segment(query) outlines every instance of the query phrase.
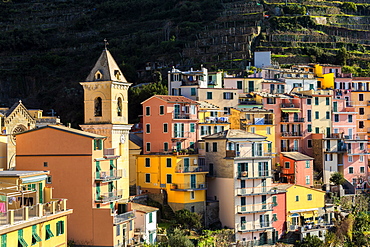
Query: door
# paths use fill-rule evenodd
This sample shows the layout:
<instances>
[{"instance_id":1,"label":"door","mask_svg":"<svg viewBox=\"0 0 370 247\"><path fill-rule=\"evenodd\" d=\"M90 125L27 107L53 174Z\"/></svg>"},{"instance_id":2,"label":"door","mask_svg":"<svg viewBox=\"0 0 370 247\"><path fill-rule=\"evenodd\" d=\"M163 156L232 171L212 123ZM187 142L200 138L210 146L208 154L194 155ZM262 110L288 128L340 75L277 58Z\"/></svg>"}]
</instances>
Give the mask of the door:
<instances>
[{"instance_id":1,"label":"door","mask_svg":"<svg viewBox=\"0 0 370 247\"><path fill-rule=\"evenodd\" d=\"M196 188L196 176L197 175L193 174L191 176L191 188L194 189Z\"/></svg>"},{"instance_id":2,"label":"door","mask_svg":"<svg viewBox=\"0 0 370 247\"><path fill-rule=\"evenodd\" d=\"M177 118L179 117L180 113L180 105L174 105L174 117Z\"/></svg>"},{"instance_id":3,"label":"door","mask_svg":"<svg viewBox=\"0 0 370 247\"><path fill-rule=\"evenodd\" d=\"M249 81L248 84L248 88L249 92L254 92L254 81Z\"/></svg>"},{"instance_id":4,"label":"door","mask_svg":"<svg viewBox=\"0 0 370 247\"><path fill-rule=\"evenodd\" d=\"M349 139L352 139L353 131L350 127L348 130L348 133Z\"/></svg>"},{"instance_id":5,"label":"door","mask_svg":"<svg viewBox=\"0 0 370 247\"><path fill-rule=\"evenodd\" d=\"M189 172L189 168L190 164L189 165L190 161L189 163L189 158L184 158L184 172Z\"/></svg>"}]
</instances>

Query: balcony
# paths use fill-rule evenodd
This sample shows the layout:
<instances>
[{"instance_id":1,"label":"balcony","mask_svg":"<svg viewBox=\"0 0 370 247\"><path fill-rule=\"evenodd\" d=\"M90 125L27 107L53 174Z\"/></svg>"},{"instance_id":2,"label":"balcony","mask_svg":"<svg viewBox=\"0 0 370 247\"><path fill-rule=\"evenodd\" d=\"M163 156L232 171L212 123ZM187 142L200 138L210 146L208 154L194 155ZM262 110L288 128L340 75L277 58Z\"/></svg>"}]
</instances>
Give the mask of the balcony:
<instances>
[{"instance_id":1,"label":"balcony","mask_svg":"<svg viewBox=\"0 0 370 247\"><path fill-rule=\"evenodd\" d=\"M208 172L205 166L194 165L192 166L177 166L176 169L175 173L187 173L204 172Z\"/></svg>"},{"instance_id":2,"label":"balcony","mask_svg":"<svg viewBox=\"0 0 370 247\"><path fill-rule=\"evenodd\" d=\"M343 134L341 133L329 133L328 135L327 133L325 139L341 139L343 138Z\"/></svg>"},{"instance_id":3,"label":"balcony","mask_svg":"<svg viewBox=\"0 0 370 247\"><path fill-rule=\"evenodd\" d=\"M281 152L299 152L298 148L294 148L293 146L293 148L289 147L281 147Z\"/></svg>"},{"instance_id":4,"label":"balcony","mask_svg":"<svg viewBox=\"0 0 370 247\"><path fill-rule=\"evenodd\" d=\"M202 190L206 190L207 188L207 184L204 182L201 183L197 182L195 183L183 183L177 184L179 183L173 183L171 187L171 190L176 191L185 191Z\"/></svg>"},{"instance_id":5,"label":"balcony","mask_svg":"<svg viewBox=\"0 0 370 247\"><path fill-rule=\"evenodd\" d=\"M95 200L95 202L100 203L104 203L113 201L118 200L122 198L122 188L121 190L111 191L113 192L100 193Z\"/></svg>"},{"instance_id":6,"label":"balcony","mask_svg":"<svg viewBox=\"0 0 370 247\"><path fill-rule=\"evenodd\" d=\"M281 132L282 137L301 137L303 136L302 132L298 131L300 132L287 132L283 131L285 132Z\"/></svg>"},{"instance_id":7,"label":"balcony","mask_svg":"<svg viewBox=\"0 0 370 247\"><path fill-rule=\"evenodd\" d=\"M263 203L259 204L247 205L237 206L237 210L238 214L245 214L261 212L272 211L273 209L273 205L272 203L264 204Z\"/></svg>"},{"instance_id":8,"label":"balcony","mask_svg":"<svg viewBox=\"0 0 370 247\"><path fill-rule=\"evenodd\" d=\"M282 117L281 120L281 122L288 123L301 123L305 122L305 119L303 118L296 118L290 119L286 117Z\"/></svg>"},{"instance_id":9,"label":"balcony","mask_svg":"<svg viewBox=\"0 0 370 247\"><path fill-rule=\"evenodd\" d=\"M366 134L361 135L357 134L353 135L344 135L345 142L346 141L368 141L368 138ZM368 132L369 134L369 131Z\"/></svg>"},{"instance_id":10,"label":"balcony","mask_svg":"<svg viewBox=\"0 0 370 247\"><path fill-rule=\"evenodd\" d=\"M300 105L299 104L289 103L284 103L280 104L280 107L283 108L300 108Z\"/></svg>"},{"instance_id":11,"label":"balcony","mask_svg":"<svg viewBox=\"0 0 370 247\"><path fill-rule=\"evenodd\" d=\"M205 118L203 123L215 124L222 123L222 124L229 123L229 118L227 117L207 117Z\"/></svg>"},{"instance_id":12,"label":"balcony","mask_svg":"<svg viewBox=\"0 0 370 247\"><path fill-rule=\"evenodd\" d=\"M256 119L246 120L242 120L242 123L248 125L271 125L273 124L273 120L271 119L266 119L262 118L260 119Z\"/></svg>"},{"instance_id":13,"label":"balcony","mask_svg":"<svg viewBox=\"0 0 370 247\"><path fill-rule=\"evenodd\" d=\"M255 171L251 172L245 171L237 172L236 175L238 179L254 179L263 178L272 177L272 170L262 170L260 171Z\"/></svg>"},{"instance_id":14,"label":"balcony","mask_svg":"<svg viewBox=\"0 0 370 247\"><path fill-rule=\"evenodd\" d=\"M267 222L263 222L253 223L251 222L238 224L237 229L238 231L243 232L261 231L267 230L268 229L272 229L272 222L268 221L270 222L265 221Z\"/></svg>"},{"instance_id":15,"label":"balcony","mask_svg":"<svg viewBox=\"0 0 370 247\"><path fill-rule=\"evenodd\" d=\"M232 150L226 150L226 158L264 158L269 157L272 155L272 151L266 150L266 152L256 152L253 156L252 151L253 150L249 150L248 152L243 152Z\"/></svg>"},{"instance_id":16,"label":"balcony","mask_svg":"<svg viewBox=\"0 0 370 247\"><path fill-rule=\"evenodd\" d=\"M95 173L95 180L98 181L106 182L119 179L122 178L122 171L120 168L119 170L115 170L105 171L104 172L100 171Z\"/></svg>"},{"instance_id":17,"label":"balcony","mask_svg":"<svg viewBox=\"0 0 370 247\"><path fill-rule=\"evenodd\" d=\"M103 155L104 157L111 156L115 156L115 148L105 148L103 151Z\"/></svg>"},{"instance_id":18,"label":"balcony","mask_svg":"<svg viewBox=\"0 0 370 247\"><path fill-rule=\"evenodd\" d=\"M276 187L264 187L260 186L262 187L243 188L239 188L235 190L237 190L236 194L239 196L257 195L262 194L272 194L276 193Z\"/></svg>"},{"instance_id":19,"label":"balcony","mask_svg":"<svg viewBox=\"0 0 370 247\"><path fill-rule=\"evenodd\" d=\"M114 215L114 224L119 224L123 222L131 220L135 218L135 211L130 211L128 212Z\"/></svg>"},{"instance_id":20,"label":"balcony","mask_svg":"<svg viewBox=\"0 0 370 247\"><path fill-rule=\"evenodd\" d=\"M54 215L57 215L61 213L65 213L69 214L73 211L67 209L66 204L67 199L53 199L49 202L41 204L37 204L33 206L25 206L19 209L6 210L7 212L0 214L0 229L9 227L13 225L19 225L22 223L32 223L32 221L39 222L41 218L46 217L50 217Z\"/></svg>"}]
</instances>

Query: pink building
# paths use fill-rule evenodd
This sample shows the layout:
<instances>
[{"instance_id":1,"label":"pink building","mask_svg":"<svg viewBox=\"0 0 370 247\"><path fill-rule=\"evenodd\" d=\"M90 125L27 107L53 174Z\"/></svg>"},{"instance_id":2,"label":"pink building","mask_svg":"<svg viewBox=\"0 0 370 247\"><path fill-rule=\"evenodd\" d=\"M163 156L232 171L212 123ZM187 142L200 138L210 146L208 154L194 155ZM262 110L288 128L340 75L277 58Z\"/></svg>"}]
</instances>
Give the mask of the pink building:
<instances>
[{"instance_id":1,"label":"pink building","mask_svg":"<svg viewBox=\"0 0 370 247\"><path fill-rule=\"evenodd\" d=\"M171 152L175 150L179 151L184 149L195 148L195 144L197 140L198 107L198 103L183 96L156 95L142 102L143 108L143 142L144 146L143 154L156 153Z\"/></svg>"},{"instance_id":2,"label":"pink building","mask_svg":"<svg viewBox=\"0 0 370 247\"><path fill-rule=\"evenodd\" d=\"M286 183L290 183L304 186L308 186L308 187L313 185L313 158L298 152L281 152L280 163L281 161L281 178L282 182Z\"/></svg>"},{"instance_id":3,"label":"pink building","mask_svg":"<svg viewBox=\"0 0 370 247\"><path fill-rule=\"evenodd\" d=\"M285 233L287 229L286 220L286 190L281 189L284 185L280 184L278 189L275 195L272 196L273 211L272 212L272 222L273 227L275 230L273 234L274 240L277 240L281 238Z\"/></svg>"}]
</instances>

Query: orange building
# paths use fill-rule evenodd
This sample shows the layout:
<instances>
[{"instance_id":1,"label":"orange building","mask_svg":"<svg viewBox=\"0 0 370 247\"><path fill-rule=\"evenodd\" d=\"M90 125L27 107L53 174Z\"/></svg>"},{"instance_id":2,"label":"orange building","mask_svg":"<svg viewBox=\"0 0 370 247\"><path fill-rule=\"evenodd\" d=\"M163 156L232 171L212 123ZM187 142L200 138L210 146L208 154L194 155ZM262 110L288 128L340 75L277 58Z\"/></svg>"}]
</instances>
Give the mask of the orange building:
<instances>
[{"instance_id":1,"label":"orange building","mask_svg":"<svg viewBox=\"0 0 370 247\"><path fill-rule=\"evenodd\" d=\"M126 206L118 203L122 196L122 190L117 186L122 176L122 170L117 169L117 160L120 156L114 155L114 149L104 149L104 136L60 126L46 126L40 128L24 132L17 135L17 152L16 161L18 170L46 170L51 171L47 181L54 188L53 195L57 198L67 198L70 206L76 212L69 218L68 236L70 240L74 240L76 244L95 246L126 246L133 235L133 212L125 212Z\"/></svg>"},{"instance_id":2,"label":"orange building","mask_svg":"<svg viewBox=\"0 0 370 247\"><path fill-rule=\"evenodd\" d=\"M305 186L313 186L313 160L315 159L304 154L297 152L281 152L281 158L280 156L281 164L281 179L285 182Z\"/></svg>"}]
</instances>

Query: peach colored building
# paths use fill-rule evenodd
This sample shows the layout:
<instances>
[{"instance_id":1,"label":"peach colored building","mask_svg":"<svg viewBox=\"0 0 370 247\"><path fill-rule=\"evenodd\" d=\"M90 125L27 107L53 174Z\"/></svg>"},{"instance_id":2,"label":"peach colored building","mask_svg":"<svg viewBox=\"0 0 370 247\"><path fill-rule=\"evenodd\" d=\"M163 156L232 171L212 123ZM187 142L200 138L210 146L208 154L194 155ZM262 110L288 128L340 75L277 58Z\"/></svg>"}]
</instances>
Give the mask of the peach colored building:
<instances>
[{"instance_id":1,"label":"peach colored building","mask_svg":"<svg viewBox=\"0 0 370 247\"><path fill-rule=\"evenodd\" d=\"M198 103L183 96L156 95L142 102L143 108L143 154L156 153L168 153L174 150L179 151L192 148L195 149L196 147L198 127Z\"/></svg>"},{"instance_id":2,"label":"peach colored building","mask_svg":"<svg viewBox=\"0 0 370 247\"><path fill-rule=\"evenodd\" d=\"M283 189L283 186L280 186L276 191L276 195L275 193L272 197L272 204L273 208L272 215L272 224L274 228L273 237L276 241L282 237L286 232L287 228L286 219L287 215L286 208L286 190Z\"/></svg>"},{"instance_id":3,"label":"peach colored building","mask_svg":"<svg viewBox=\"0 0 370 247\"><path fill-rule=\"evenodd\" d=\"M286 183L290 183L304 186L308 186L308 187L313 185L313 158L298 152L281 152L281 159L280 157L281 165L281 178L282 182Z\"/></svg>"},{"instance_id":4,"label":"peach colored building","mask_svg":"<svg viewBox=\"0 0 370 247\"><path fill-rule=\"evenodd\" d=\"M46 126L40 128L24 132L17 135L18 140L16 161L18 170L49 170L50 174L47 181L53 188L54 197L67 198L75 213L70 216L68 234L70 240L74 240L76 244L94 246L115 246L119 245L127 246L133 236L133 212L126 212L126 205L119 202L122 197L122 190L117 186L122 176L122 170L117 168L117 160L119 156L113 154L113 150L104 148L104 136L60 126Z\"/></svg>"}]
</instances>

